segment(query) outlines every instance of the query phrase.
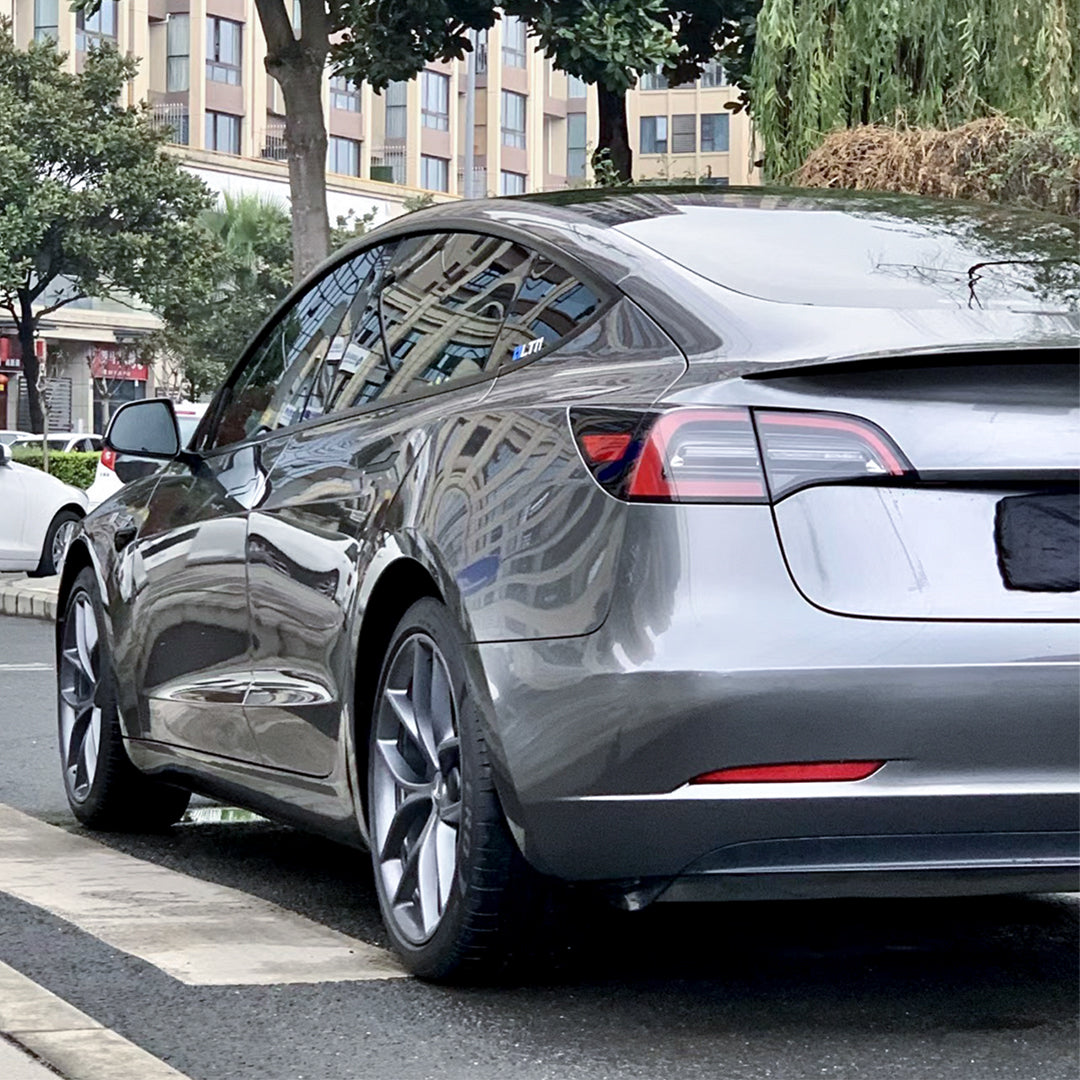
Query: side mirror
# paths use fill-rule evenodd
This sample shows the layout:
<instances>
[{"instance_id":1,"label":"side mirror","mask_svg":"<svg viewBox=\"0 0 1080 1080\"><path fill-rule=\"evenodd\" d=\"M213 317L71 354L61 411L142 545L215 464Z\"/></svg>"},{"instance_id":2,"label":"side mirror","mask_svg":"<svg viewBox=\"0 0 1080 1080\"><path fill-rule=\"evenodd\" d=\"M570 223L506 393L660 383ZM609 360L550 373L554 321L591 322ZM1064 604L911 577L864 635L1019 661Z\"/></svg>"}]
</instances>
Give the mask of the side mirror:
<instances>
[{"instance_id":1,"label":"side mirror","mask_svg":"<svg viewBox=\"0 0 1080 1080\"><path fill-rule=\"evenodd\" d=\"M172 400L156 398L126 403L113 415L105 435L105 445L118 453L161 459L175 459L180 451L180 437Z\"/></svg>"},{"instance_id":2,"label":"side mirror","mask_svg":"<svg viewBox=\"0 0 1080 1080\"><path fill-rule=\"evenodd\" d=\"M11 461L13 456L10 447L6 444L0 442L0 467L8 465Z\"/></svg>"}]
</instances>

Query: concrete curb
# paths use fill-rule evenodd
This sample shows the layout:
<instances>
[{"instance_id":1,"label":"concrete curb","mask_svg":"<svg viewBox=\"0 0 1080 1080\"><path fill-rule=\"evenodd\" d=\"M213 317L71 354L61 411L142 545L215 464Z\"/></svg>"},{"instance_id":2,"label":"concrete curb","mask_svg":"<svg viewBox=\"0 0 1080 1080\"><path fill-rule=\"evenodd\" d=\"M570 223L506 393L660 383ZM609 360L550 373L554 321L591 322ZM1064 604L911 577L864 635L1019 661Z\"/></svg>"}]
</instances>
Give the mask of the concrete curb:
<instances>
[{"instance_id":1,"label":"concrete curb","mask_svg":"<svg viewBox=\"0 0 1080 1080\"><path fill-rule=\"evenodd\" d=\"M59 582L59 576L32 579L19 574L0 574L0 614L11 616L37 618L55 621L57 609L57 593Z\"/></svg>"}]
</instances>

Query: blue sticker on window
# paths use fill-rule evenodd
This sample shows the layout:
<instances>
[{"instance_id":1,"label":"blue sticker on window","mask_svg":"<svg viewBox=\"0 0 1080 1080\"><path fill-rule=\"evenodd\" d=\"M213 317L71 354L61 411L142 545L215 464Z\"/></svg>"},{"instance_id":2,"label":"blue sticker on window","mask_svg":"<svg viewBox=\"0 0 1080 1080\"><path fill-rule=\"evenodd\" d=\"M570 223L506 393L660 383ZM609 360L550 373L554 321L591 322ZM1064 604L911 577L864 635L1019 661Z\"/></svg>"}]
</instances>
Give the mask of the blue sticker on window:
<instances>
[{"instance_id":1,"label":"blue sticker on window","mask_svg":"<svg viewBox=\"0 0 1080 1080\"><path fill-rule=\"evenodd\" d=\"M517 361L529 357L542 350L545 344L545 339L542 337L538 337L522 345L515 347L512 353L512 360Z\"/></svg>"}]
</instances>

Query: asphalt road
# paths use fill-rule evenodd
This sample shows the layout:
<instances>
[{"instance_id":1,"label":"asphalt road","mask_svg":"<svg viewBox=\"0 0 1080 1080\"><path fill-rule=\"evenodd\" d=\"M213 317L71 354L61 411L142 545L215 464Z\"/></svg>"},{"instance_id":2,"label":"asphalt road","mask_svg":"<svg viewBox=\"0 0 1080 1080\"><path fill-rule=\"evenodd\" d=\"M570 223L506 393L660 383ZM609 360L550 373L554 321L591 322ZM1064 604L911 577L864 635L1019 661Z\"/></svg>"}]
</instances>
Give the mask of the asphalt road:
<instances>
[{"instance_id":1,"label":"asphalt road","mask_svg":"<svg viewBox=\"0 0 1080 1080\"><path fill-rule=\"evenodd\" d=\"M1077 1046L1077 898L1072 897L813 903L695 907L659 905L633 917L572 903L545 940L544 959L515 985L466 989L435 988L412 980L251 987L185 985L71 924L4 893L0 880L0 959L194 1079L451 1080L567 1080L800 1077L1073 1080L1080 1074ZM97 840L146 860L258 895L367 942L384 945L365 856L269 823L183 824L164 836L96 836ZM77 832L64 802L55 752L51 628L43 622L0 618L0 802Z\"/></svg>"}]
</instances>

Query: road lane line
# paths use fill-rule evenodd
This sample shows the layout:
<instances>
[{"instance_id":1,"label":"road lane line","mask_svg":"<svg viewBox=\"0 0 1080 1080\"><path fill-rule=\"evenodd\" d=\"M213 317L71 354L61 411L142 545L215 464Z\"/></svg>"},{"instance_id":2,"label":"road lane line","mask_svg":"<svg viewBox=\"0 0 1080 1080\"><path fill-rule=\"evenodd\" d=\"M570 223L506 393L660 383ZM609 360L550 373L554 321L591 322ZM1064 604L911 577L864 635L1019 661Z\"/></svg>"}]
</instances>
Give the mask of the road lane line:
<instances>
[{"instance_id":1,"label":"road lane line","mask_svg":"<svg viewBox=\"0 0 1080 1080\"><path fill-rule=\"evenodd\" d=\"M111 946L149 963L188 985L258 985L378 980L408 976L388 952L320 925L300 915L240 891L198 879L110 849L86 837L73 835L0 803L0 889L68 921Z\"/></svg>"},{"instance_id":2,"label":"road lane line","mask_svg":"<svg viewBox=\"0 0 1080 1080\"><path fill-rule=\"evenodd\" d=\"M0 1032L69 1080L187 1080L183 1074L106 1027L8 965L0 963ZM26 1076L53 1076L41 1066L36 1073L27 1066Z\"/></svg>"},{"instance_id":3,"label":"road lane line","mask_svg":"<svg viewBox=\"0 0 1080 1080\"><path fill-rule=\"evenodd\" d=\"M41 662L27 662L25 663L0 663L0 672L51 672L55 670L55 665Z\"/></svg>"}]
</instances>

